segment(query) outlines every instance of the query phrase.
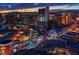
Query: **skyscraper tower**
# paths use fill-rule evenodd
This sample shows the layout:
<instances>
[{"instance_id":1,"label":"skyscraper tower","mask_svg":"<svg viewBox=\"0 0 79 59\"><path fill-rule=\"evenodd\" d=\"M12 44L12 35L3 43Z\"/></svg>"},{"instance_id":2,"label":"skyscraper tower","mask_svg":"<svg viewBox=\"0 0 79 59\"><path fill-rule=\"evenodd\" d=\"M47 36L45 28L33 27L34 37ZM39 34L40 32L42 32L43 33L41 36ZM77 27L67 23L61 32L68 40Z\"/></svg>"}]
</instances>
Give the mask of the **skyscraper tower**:
<instances>
[{"instance_id":1,"label":"skyscraper tower","mask_svg":"<svg viewBox=\"0 0 79 59\"><path fill-rule=\"evenodd\" d=\"M49 7L45 7L47 8L39 9L39 10L38 23L38 29L43 35L43 31L45 33L46 32L48 28L48 24L49 14Z\"/></svg>"}]
</instances>

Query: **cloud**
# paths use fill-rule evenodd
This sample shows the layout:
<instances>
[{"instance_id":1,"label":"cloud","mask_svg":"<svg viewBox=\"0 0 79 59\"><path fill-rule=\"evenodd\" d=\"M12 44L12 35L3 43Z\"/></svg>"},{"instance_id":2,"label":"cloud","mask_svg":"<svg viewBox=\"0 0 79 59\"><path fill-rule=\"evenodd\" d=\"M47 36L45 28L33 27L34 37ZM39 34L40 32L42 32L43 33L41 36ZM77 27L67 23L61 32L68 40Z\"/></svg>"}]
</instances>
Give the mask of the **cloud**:
<instances>
[{"instance_id":1,"label":"cloud","mask_svg":"<svg viewBox=\"0 0 79 59\"><path fill-rule=\"evenodd\" d=\"M65 5L57 6L52 6L51 5L50 10L55 9L79 9L79 4L74 4L76 5L72 4L70 5L69 3L69 5Z\"/></svg>"}]
</instances>

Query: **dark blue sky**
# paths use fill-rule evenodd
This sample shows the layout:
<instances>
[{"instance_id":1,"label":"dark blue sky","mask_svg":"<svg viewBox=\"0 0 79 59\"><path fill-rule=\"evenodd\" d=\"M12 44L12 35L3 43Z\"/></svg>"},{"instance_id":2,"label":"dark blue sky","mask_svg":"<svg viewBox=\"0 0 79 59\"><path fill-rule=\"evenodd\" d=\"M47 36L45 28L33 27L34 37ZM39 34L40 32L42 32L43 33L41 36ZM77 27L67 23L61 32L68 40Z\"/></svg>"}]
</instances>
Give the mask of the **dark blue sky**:
<instances>
[{"instance_id":1,"label":"dark blue sky","mask_svg":"<svg viewBox=\"0 0 79 59\"><path fill-rule=\"evenodd\" d=\"M0 10L7 10L12 9L16 9L29 8L38 7L49 6L53 6L53 7L57 6L62 7L60 6L66 6L66 9L68 7L73 7L71 8L75 7L76 9L76 5L78 8L79 4L77 3L0 3ZM65 8L65 7L64 7L64 8Z\"/></svg>"}]
</instances>

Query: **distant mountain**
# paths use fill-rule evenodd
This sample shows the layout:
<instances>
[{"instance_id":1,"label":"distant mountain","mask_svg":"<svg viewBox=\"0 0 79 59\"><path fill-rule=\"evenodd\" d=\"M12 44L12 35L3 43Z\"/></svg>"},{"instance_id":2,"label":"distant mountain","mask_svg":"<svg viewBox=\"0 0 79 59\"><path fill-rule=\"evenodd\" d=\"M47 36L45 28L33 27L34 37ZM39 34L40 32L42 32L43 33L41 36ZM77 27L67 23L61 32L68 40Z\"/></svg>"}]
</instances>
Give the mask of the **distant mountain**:
<instances>
[{"instance_id":1,"label":"distant mountain","mask_svg":"<svg viewBox=\"0 0 79 59\"><path fill-rule=\"evenodd\" d=\"M56 10L52 10L49 12L57 12L55 13L60 12L60 13L63 12L70 12L75 13L79 13L79 9L75 9L69 10L58 9Z\"/></svg>"}]
</instances>

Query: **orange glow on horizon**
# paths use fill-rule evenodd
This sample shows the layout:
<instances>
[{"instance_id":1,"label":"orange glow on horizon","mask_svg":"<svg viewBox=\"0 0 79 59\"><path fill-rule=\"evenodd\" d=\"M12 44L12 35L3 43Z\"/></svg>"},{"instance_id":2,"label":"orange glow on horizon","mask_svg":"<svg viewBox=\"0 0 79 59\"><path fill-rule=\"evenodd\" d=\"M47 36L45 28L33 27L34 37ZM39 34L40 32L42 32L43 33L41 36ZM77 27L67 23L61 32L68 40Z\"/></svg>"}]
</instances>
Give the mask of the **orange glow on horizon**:
<instances>
[{"instance_id":1,"label":"orange glow on horizon","mask_svg":"<svg viewBox=\"0 0 79 59\"><path fill-rule=\"evenodd\" d=\"M29 9L23 9L11 10L0 10L0 13L4 13L13 12L38 12L38 8L31 8Z\"/></svg>"}]
</instances>

